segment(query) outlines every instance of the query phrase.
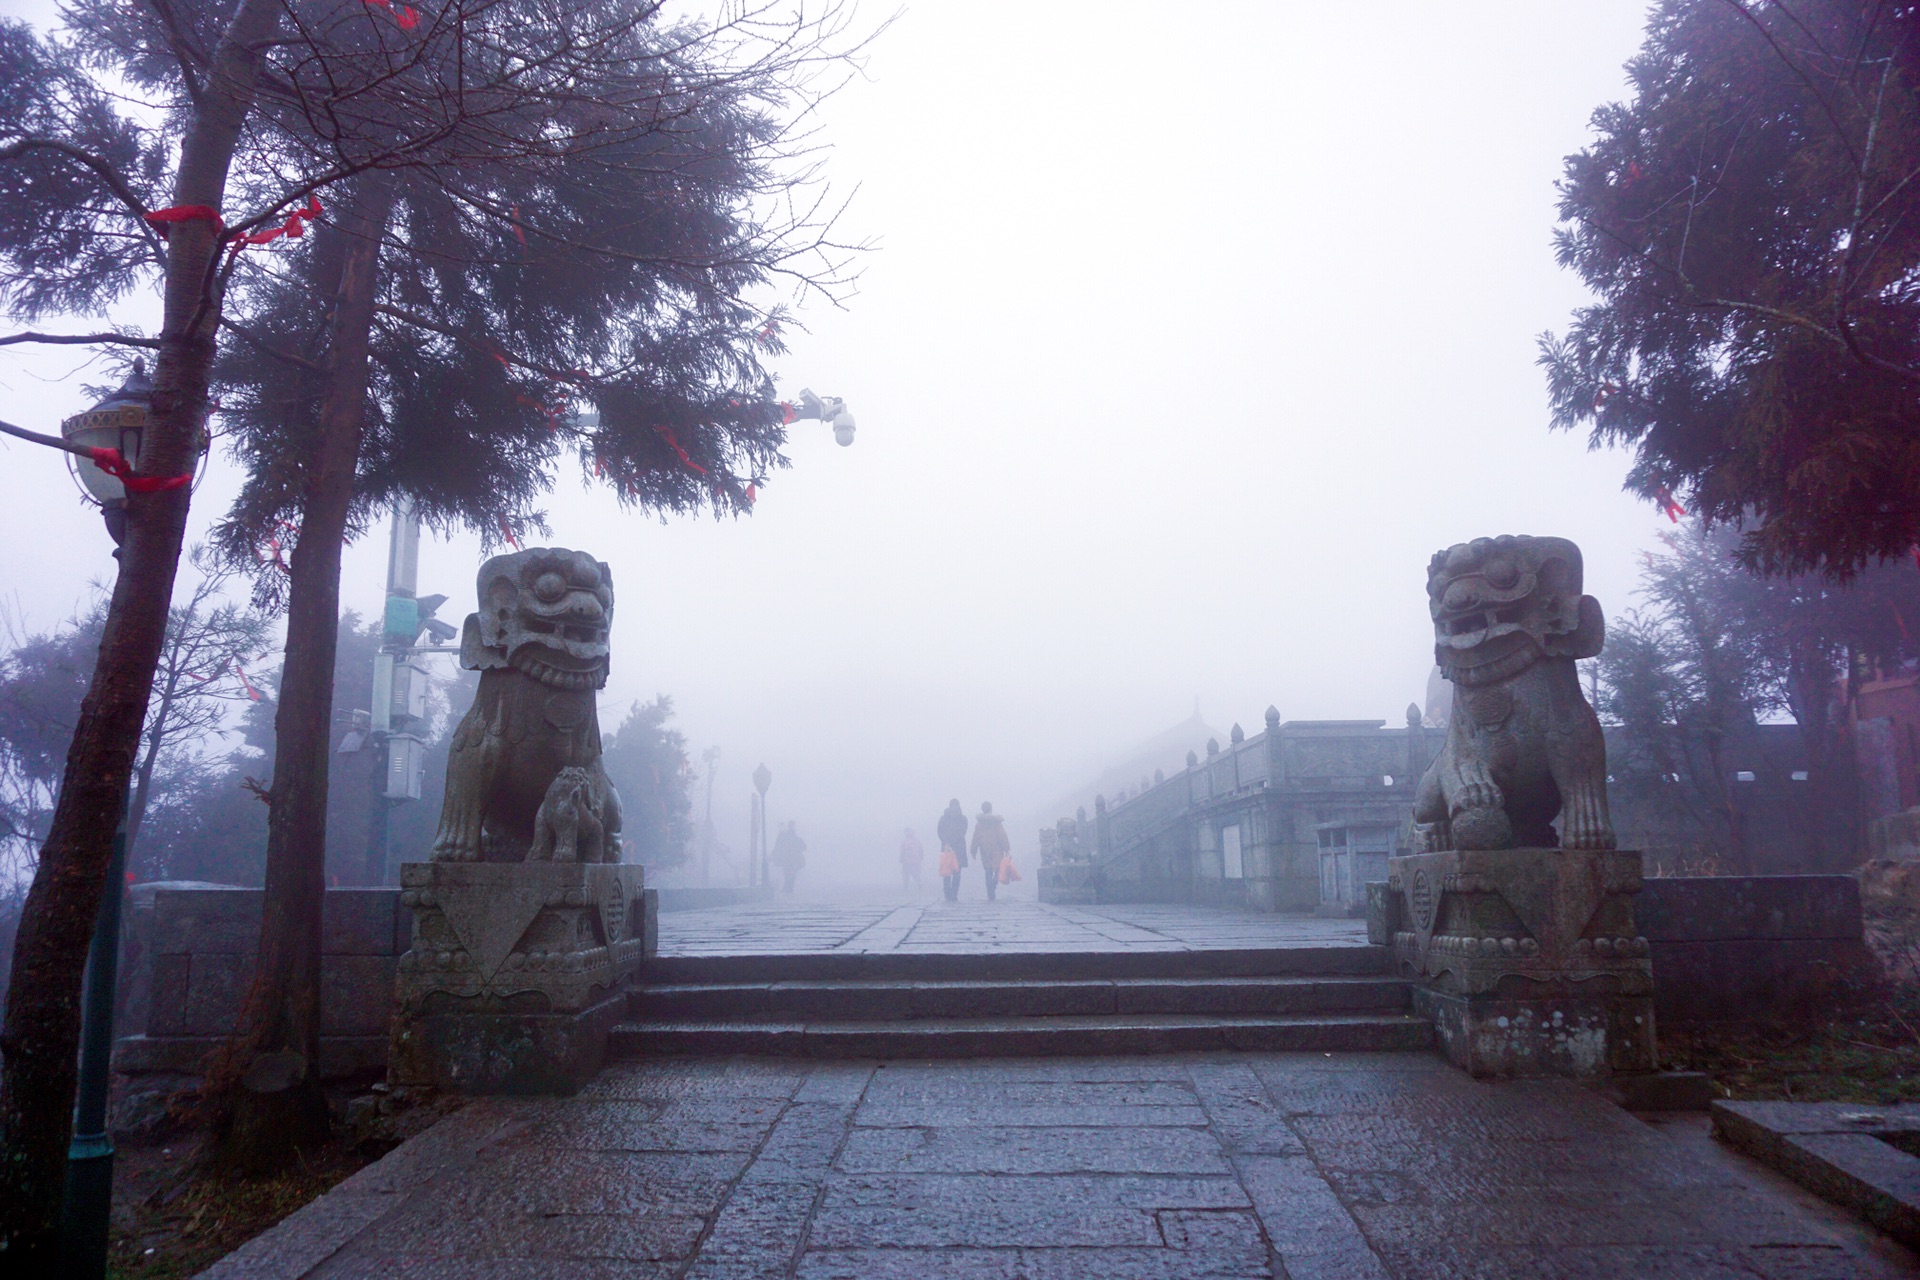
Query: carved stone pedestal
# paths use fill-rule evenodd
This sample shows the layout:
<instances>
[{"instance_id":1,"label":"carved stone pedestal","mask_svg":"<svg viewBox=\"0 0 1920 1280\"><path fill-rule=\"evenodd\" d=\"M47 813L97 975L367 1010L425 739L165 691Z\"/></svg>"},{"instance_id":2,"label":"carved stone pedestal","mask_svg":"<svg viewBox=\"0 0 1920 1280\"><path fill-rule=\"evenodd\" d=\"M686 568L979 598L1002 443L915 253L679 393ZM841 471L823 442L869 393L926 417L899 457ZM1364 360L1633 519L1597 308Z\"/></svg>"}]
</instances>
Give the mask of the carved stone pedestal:
<instances>
[{"instance_id":1,"label":"carved stone pedestal","mask_svg":"<svg viewBox=\"0 0 1920 1280\"><path fill-rule=\"evenodd\" d=\"M389 1072L392 1082L470 1093L572 1093L598 1073L611 1027L625 1016L626 992L653 946L654 905L640 866L627 864L431 862L401 866L402 903L413 911L412 946L398 961L396 1009Z\"/></svg>"},{"instance_id":2,"label":"carved stone pedestal","mask_svg":"<svg viewBox=\"0 0 1920 1280\"><path fill-rule=\"evenodd\" d=\"M1038 898L1042 903L1074 904L1090 904L1097 901L1091 864L1084 862L1045 864L1038 870Z\"/></svg>"},{"instance_id":3,"label":"carved stone pedestal","mask_svg":"<svg viewBox=\"0 0 1920 1280\"><path fill-rule=\"evenodd\" d=\"M1594 1078L1656 1069L1650 947L1635 925L1634 902L1642 881L1642 854L1632 851L1583 851L1536 847L1418 854L1392 858L1386 893L1371 895L1370 935L1391 938L1400 971L1415 983L1414 1008L1435 1021L1442 1049L1453 1062L1476 1076L1553 1075Z\"/></svg>"}]
</instances>

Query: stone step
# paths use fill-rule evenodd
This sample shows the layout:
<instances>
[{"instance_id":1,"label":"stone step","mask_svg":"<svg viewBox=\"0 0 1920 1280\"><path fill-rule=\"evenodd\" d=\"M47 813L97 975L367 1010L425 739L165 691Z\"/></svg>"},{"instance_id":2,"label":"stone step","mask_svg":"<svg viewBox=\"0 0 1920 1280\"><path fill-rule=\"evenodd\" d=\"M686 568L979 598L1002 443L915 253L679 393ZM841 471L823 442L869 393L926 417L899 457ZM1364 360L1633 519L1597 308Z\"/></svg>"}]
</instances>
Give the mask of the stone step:
<instances>
[{"instance_id":1,"label":"stone step","mask_svg":"<svg viewBox=\"0 0 1920 1280\"><path fill-rule=\"evenodd\" d=\"M1336 945L1271 948L1079 951L738 953L699 956L665 955L648 959L643 980L655 984L763 983L781 981L968 981L989 982L1163 978L1321 976L1367 976L1393 973L1392 949L1382 946Z\"/></svg>"},{"instance_id":2,"label":"stone step","mask_svg":"<svg viewBox=\"0 0 1920 1280\"><path fill-rule=\"evenodd\" d=\"M1383 1013L1279 1016L1224 1016L1145 1014L1117 1016L1061 1016L988 1019L923 1019L893 1022L841 1021L752 1022L748 1021L668 1021L620 1024L610 1032L609 1058L744 1054L828 1058L921 1058L1147 1054L1217 1050L1319 1052L1421 1051L1434 1047L1433 1024L1408 1015Z\"/></svg>"},{"instance_id":3,"label":"stone step","mask_svg":"<svg viewBox=\"0 0 1920 1280\"><path fill-rule=\"evenodd\" d=\"M635 990L629 998L630 1017L640 1022L724 1019L761 1022L805 1022L821 1019L863 1022L926 1019L1131 1015L1137 1014L1262 1015L1405 1010L1411 1004L1406 983L1393 977L1232 977L982 981L804 981L650 984Z\"/></svg>"}]
</instances>

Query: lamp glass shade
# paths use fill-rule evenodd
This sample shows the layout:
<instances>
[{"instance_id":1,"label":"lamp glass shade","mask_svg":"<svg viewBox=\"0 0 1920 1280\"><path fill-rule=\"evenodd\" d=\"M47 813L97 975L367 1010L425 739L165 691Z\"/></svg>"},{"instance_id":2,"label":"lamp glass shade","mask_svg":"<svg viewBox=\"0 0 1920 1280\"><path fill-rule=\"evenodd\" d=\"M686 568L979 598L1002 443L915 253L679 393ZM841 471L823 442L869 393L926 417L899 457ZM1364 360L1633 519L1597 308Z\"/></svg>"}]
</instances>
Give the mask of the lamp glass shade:
<instances>
[{"instance_id":1,"label":"lamp glass shade","mask_svg":"<svg viewBox=\"0 0 1920 1280\"><path fill-rule=\"evenodd\" d=\"M141 361L136 361L125 383L102 402L61 422L61 435L67 442L86 448L109 448L117 450L137 470L143 470L141 454L145 430L150 425L152 386ZM69 454L70 468L88 497L103 506L123 504L126 496L124 485L91 461ZM203 427L197 442L196 456L204 456L211 442Z\"/></svg>"}]
</instances>

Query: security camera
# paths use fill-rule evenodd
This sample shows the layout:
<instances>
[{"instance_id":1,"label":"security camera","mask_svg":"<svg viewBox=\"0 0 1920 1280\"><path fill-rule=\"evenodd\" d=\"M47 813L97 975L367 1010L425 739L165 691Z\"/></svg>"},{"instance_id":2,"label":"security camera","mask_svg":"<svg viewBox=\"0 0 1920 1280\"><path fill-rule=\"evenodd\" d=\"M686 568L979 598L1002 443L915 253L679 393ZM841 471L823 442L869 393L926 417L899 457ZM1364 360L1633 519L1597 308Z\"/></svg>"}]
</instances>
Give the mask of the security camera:
<instances>
[{"instance_id":1,"label":"security camera","mask_svg":"<svg viewBox=\"0 0 1920 1280\"><path fill-rule=\"evenodd\" d=\"M841 397L819 397L808 388L803 388L794 407L795 418L817 419L827 423L832 427L836 442L842 446L851 446L855 432L855 420Z\"/></svg>"}]
</instances>

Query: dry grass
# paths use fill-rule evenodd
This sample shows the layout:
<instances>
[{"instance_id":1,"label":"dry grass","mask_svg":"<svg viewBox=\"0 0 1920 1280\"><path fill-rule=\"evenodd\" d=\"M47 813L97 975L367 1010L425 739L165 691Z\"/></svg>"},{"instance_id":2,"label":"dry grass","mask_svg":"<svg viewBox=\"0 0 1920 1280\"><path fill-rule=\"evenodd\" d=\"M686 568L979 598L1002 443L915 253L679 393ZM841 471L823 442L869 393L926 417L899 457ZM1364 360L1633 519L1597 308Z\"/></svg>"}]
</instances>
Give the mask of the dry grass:
<instances>
[{"instance_id":1,"label":"dry grass","mask_svg":"<svg viewBox=\"0 0 1920 1280\"><path fill-rule=\"evenodd\" d=\"M354 1148L337 1139L304 1157L297 1166L263 1179L228 1178L203 1169L197 1139L189 1137L118 1147L115 1166L114 1207L109 1276L129 1280L169 1280L194 1274L328 1190L379 1155L378 1150Z\"/></svg>"},{"instance_id":2,"label":"dry grass","mask_svg":"<svg viewBox=\"0 0 1920 1280\"><path fill-rule=\"evenodd\" d=\"M171 1136L117 1141L112 1232L108 1275L115 1280L172 1280L193 1275L270 1227L460 1106L461 1099L412 1096L383 1088L379 1094L334 1098L336 1121L332 1138L322 1147L299 1156L292 1166L260 1179L216 1171L204 1158L199 1134L176 1130Z\"/></svg>"},{"instance_id":3,"label":"dry grass","mask_svg":"<svg viewBox=\"0 0 1920 1280\"><path fill-rule=\"evenodd\" d=\"M1662 1029L1659 1040L1664 1064L1668 1069L1705 1071L1712 1076L1722 1096L1744 1100L1839 1101L1879 1106L1920 1099L1920 990L1900 986L1882 1000L1834 1012L1830 1017Z\"/></svg>"}]
</instances>

